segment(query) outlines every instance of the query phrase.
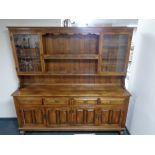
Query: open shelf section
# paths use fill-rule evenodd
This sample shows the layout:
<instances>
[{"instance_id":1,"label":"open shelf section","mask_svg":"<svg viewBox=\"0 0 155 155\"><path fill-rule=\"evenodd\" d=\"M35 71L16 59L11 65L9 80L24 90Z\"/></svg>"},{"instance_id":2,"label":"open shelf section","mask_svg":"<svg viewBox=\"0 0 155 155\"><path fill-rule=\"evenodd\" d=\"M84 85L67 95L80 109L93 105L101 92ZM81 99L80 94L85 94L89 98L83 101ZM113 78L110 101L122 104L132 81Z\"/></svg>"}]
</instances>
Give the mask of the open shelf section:
<instances>
[{"instance_id":1,"label":"open shelf section","mask_svg":"<svg viewBox=\"0 0 155 155\"><path fill-rule=\"evenodd\" d=\"M96 54L66 54L68 55L62 54L56 54L50 55L46 54L45 56L44 54L44 59L90 59L88 60L93 59L94 60L98 59L98 55Z\"/></svg>"},{"instance_id":2,"label":"open shelf section","mask_svg":"<svg viewBox=\"0 0 155 155\"><path fill-rule=\"evenodd\" d=\"M72 54L70 55L86 54L98 54L99 48L98 50L99 40L99 35L89 34L85 35L75 34L70 35L66 34L61 34L61 33L57 35L49 34L47 34L42 36L43 45L43 49L45 54L50 55L65 54L66 56Z\"/></svg>"}]
</instances>

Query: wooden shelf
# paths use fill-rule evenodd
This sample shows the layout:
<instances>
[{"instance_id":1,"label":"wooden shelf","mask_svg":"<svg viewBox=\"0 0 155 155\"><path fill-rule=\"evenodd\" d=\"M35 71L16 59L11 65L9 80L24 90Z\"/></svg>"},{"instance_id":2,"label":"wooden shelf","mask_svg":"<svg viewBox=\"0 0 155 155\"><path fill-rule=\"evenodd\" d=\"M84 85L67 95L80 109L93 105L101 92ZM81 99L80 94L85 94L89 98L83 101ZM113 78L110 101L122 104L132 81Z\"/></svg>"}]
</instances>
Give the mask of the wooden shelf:
<instances>
[{"instance_id":1,"label":"wooden shelf","mask_svg":"<svg viewBox=\"0 0 155 155\"><path fill-rule=\"evenodd\" d=\"M17 49L25 51L35 51L33 52L40 50L39 48L26 48L20 47L16 47Z\"/></svg>"},{"instance_id":2,"label":"wooden shelf","mask_svg":"<svg viewBox=\"0 0 155 155\"><path fill-rule=\"evenodd\" d=\"M39 59L40 61L40 57L32 56L18 56L19 59Z\"/></svg>"},{"instance_id":3,"label":"wooden shelf","mask_svg":"<svg viewBox=\"0 0 155 155\"><path fill-rule=\"evenodd\" d=\"M48 72L42 73L44 72L35 72L37 73L28 72L30 73L26 72L28 73L24 72L18 72L17 74L20 76L47 76L45 75L52 76L124 76L127 74L123 72L122 73L108 72L103 73L91 74L92 73L88 74L89 73L85 74L72 74L74 73L70 74L57 74L59 73L55 74L57 73Z\"/></svg>"},{"instance_id":4,"label":"wooden shelf","mask_svg":"<svg viewBox=\"0 0 155 155\"><path fill-rule=\"evenodd\" d=\"M86 59L91 60L89 59L93 60L97 60L98 59L98 55L96 54L70 54L68 55L64 54L60 54L56 55L58 54L55 54L51 55L45 55L43 56L45 60L46 58L47 60L50 59L58 60L59 59Z\"/></svg>"}]
</instances>

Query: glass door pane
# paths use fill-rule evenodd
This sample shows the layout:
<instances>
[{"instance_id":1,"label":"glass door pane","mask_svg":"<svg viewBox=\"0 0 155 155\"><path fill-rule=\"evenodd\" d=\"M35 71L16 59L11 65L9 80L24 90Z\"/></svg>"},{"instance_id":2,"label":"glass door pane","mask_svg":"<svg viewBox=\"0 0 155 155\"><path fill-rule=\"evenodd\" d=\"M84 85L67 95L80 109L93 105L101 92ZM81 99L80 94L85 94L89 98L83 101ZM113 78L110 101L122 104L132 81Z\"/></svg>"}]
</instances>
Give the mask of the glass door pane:
<instances>
[{"instance_id":1,"label":"glass door pane","mask_svg":"<svg viewBox=\"0 0 155 155\"><path fill-rule=\"evenodd\" d=\"M126 34L104 34L103 37L103 43L102 56L101 54L102 60L102 64L101 71L104 72L124 72L125 70L125 62L126 56L128 49L128 35Z\"/></svg>"},{"instance_id":2,"label":"glass door pane","mask_svg":"<svg viewBox=\"0 0 155 155\"><path fill-rule=\"evenodd\" d=\"M14 36L14 40L16 49L18 62L19 70L21 72L37 72L41 71L40 54L39 39L39 35L31 34L15 34Z\"/></svg>"}]
</instances>

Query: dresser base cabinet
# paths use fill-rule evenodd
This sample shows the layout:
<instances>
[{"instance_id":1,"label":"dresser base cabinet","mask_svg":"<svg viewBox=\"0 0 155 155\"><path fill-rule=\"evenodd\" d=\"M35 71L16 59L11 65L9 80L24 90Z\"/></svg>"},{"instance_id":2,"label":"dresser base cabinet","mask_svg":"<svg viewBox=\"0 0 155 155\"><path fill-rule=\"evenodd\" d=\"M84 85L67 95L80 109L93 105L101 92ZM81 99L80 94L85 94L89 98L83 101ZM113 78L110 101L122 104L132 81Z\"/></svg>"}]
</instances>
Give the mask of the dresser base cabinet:
<instances>
[{"instance_id":1,"label":"dresser base cabinet","mask_svg":"<svg viewBox=\"0 0 155 155\"><path fill-rule=\"evenodd\" d=\"M128 105L128 101L129 97L79 97L75 96L69 97L71 96L65 97L55 97L53 96L49 97L18 96L14 96L14 102L16 107L16 111L18 116L19 130L23 133L26 131L123 131L125 128L125 123Z\"/></svg>"}]
</instances>

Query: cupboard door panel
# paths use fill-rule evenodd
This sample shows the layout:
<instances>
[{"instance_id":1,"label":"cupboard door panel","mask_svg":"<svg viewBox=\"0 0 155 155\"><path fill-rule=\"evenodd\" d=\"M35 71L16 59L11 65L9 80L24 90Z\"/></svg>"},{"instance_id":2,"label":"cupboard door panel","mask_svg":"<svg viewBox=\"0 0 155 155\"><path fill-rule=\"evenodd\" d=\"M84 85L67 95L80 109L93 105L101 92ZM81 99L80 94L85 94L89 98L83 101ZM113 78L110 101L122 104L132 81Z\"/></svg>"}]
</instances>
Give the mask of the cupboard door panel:
<instances>
[{"instance_id":1,"label":"cupboard door panel","mask_svg":"<svg viewBox=\"0 0 155 155\"><path fill-rule=\"evenodd\" d=\"M59 119L60 124L67 124L68 122L68 111L64 110L60 110L60 116L59 114L60 117L60 121Z\"/></svg>"},{"instance_id":2,"label":"cupboard door panel","mask_svg":"<svg viewBox=\"0 0 155 155\"><path fill-rule=\"evenodd\" d=\"M74 108L76 107L74 107L72 111L72 124L75 125L95 125L97 120L96 119L96 112L94 108L90 108L78 107Z\"/></svg>"},{"instance_id":3,"label":"cupboard door panel","mask_svg":"<svg viewBox=\"0 0 155 155\"><path fill-rule=\"evenodd\" d=\"M101 124L107 124L109 120L109 111L107 110L102 110L101 113Z\"/></svg>"},{"instance_id":4,"label":"cupboard door panel","mask_svg":"<svg viewBox=\"0 0 155 155\"><path fill-rule=\"evenodd\" d=\"M88 109L87 112L87 116L86 114L87 118L85 119L87 119L86 123L89 124L95 124L95 113L94 109Z\"/></svg>"},{"instance_id":5,"label":"cupboard door panel","mask_svg":"<svg viewBox=\"0 0 155 155\"><path fill-rule=\"evenodd\" d=\"M76 112L76 123L79 124L83 124L84 122L84 113L83 109L77 109Z\"/></svg>"},{"instance_id":6,"label":"cupboard door panel","mask_svg":"<svg viewBox=\"0 0 155 155\"><path fill-rule=\"evenodd\" d=\"M120 123L121 111L122 110L114 110L112 114L112 116L111 123L114 124L119 124Z\"/></svg>"},{"instance_id":7,"label":"cupboard door panel","mask_svg":"<svg viewBox=\"0 0 155 155\"><path fill-rule=\"evenodd\" d=\"M84 114L85 116L84 112L85 113L84 109L79 107L80 108L76 108L76 110L74 107L72 111L71 109L71 124L74 125L79 125L84 124L85 120Z\"/></svg>"},{"instance_id":8,"label":"cupboard door panel","mask_svg":"<svg viewBox=\"0 0 155 155\"><path fill-rule=\"evenodd\" d=\"M23 116L23 120L25 125L28 124L33 124L33 111L32 110L24 109L26 110L22 110Z\"/></svg>"},{"instance_id":9,"label":"cupboard door panel","mask_svg":"<svg viewBox=\"0 0 155 155\"><path fill-rule=\"evenodd\" d=\"M19 112L21 116L19 119L21 119L20 122L21 122L21 126L23 127L27 127L31 126L36 127L45 126L44 114L44 110L41 107L37 106L33 107L35 106L31 107L33 106L19 106Z\"/></svg>"},{"instance_id":10,"label":"cupboard door panel","mask_svg":"<svg viewBox=\"0 0 155 155\"><path fill-rule=\"evenodd\" d=\"M123 114L122 116L123 112L123 110L121 109L109 109L105 108L107 109L100 109L100 125L104 125L109 124L113 125L116 124L120 126L121 126Z\"/></svg>"},{"instance_id":11,"label":"cupboard door panel","mask_svg":"<svg viewBox=\"0 0 155 155\"><path fill-rule=\"evenodd\" d=\"M35 110L34 113L34 119L37 124L42 124L44 121L44 115L42 111L40 110Z\"/></svg>"},{"instance_id":12,"label":"cupboard door panel","mask_svg":"<svg viewBox=\"0 0 155 155\"><path fill-rule=\"evenodd\" d=\"M69 108L65 107L56 107L54 106L52 107L53 106L46 108L47 125L48 126L53 127L51 126L55 127L53 126L64 126L69 125L70 120L71 116L70 118Z\"/></svg>"},{"instance_id":13,"label":"cupboard door panel","mask_svg":"<svg viewBox=\"0 0 155 155\"><path fill-rule=\"evenodd\" d=\"M56 112L58 111L50 109L47 111L47 120L48 124L52 124L50 125L54 124L57 124L57 116Z\"/></svg>"}]
</instances>

